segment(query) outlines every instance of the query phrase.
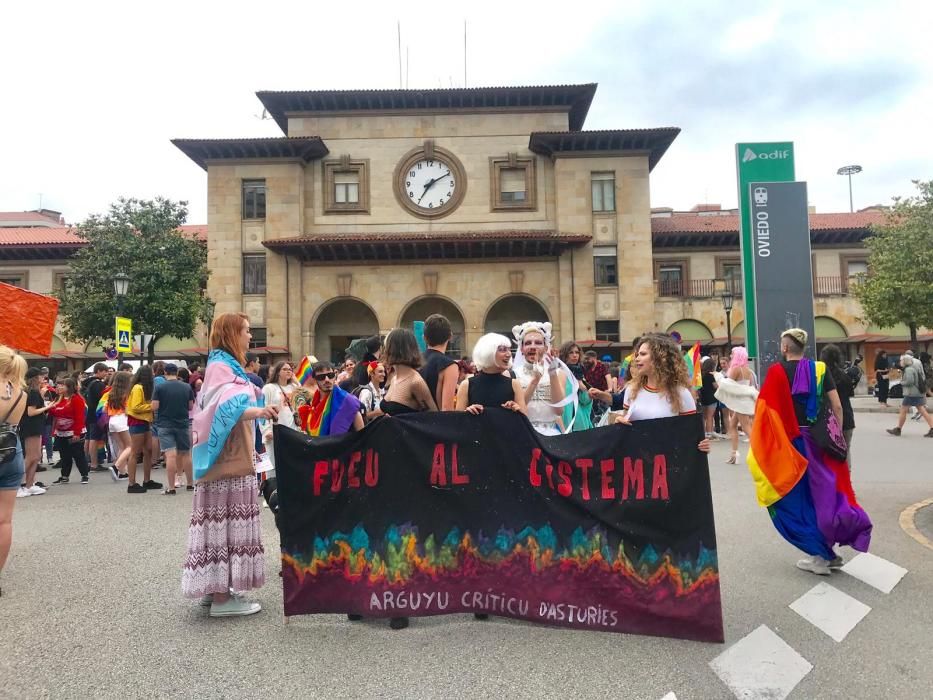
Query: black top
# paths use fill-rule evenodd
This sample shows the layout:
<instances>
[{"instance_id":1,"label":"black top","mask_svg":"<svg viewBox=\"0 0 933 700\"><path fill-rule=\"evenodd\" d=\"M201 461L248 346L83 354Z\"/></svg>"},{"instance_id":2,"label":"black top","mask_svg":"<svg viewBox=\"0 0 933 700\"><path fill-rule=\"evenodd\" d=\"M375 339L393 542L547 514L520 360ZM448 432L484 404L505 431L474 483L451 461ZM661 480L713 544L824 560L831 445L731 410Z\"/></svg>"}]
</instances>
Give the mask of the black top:
<instances>
[{"instance_id":1,"label":"black top","mask_svg":"<svg viewBox=\"0 0 933 700\"><path fill-rule=\"evenodd\" d=\"M791 387L792 388L799 360L792 360L790 361L782 360L780 364L784 369ZM810 424L806 415L806 404L793 400L794 408L799 426L806 426ZM825 396L829 391L836 390L836 386L831 373L828 371L824 374L823 385L823 395Z\"/></svg>"},{"instance_id":2,"label":"black top","mask_svg":"<svg viewBox=\"0 0 933 700\"><path fill-rule=\"evenodd\" d=\"M96 408L106 387L103 381L92 377L87 386L85 394L85 399L87 403L87 409L88 423L96 419Z\"/></svg>"},{"instance_id":3,"label":"black top","mask_svg":"<svg viewBox=\"0 0 933 700\"><path fill-rule=\"evenodd\" d=\"M844 372L840 372L832 377L841 402L843 417L842 430L852 430L855 426L853 409L851 403L851 399L854 395L854 386L848 376Z\"/></svg>"},{"instance_id":4,"label":"black top","mask_svg":"<svg viewBox=\"0 0 933 700\"><path fill-rule=\"evenodd\" d=\"M874 368L876 372L887 371L889 368L887 355L883 356L879 353L875 358L874 364Z\"/></svg>"},{"instance_id":5,"label":"black top","mask_svg":"<svg viewBox=\"0 0 933 700\"><path fill-rule=\"evenodd\" d=\"M387 415L392 416L403 415L409 413L415 413L420 412L416 409L408 406L402 403L383 399L380 405L380 409Z\"/></svg>"},{"instance_id":6,"label":"black top","mask_svg":"<svg viewBox=\"0 0 933 700\"><path fill-rule=\"evenodd\" d=\"M437 401L437 388L440 373L449 366L457 363L453 360L441 352L428 348L423 355L424 363L418 371L426 383L432 397Z\"/></svg>"},{"instance_id":7,"label":"black top","mask_svg":"<svg viewBox=\"0 0 933 700\"><path fill-rule=\"evenodd\" d=\"M708 406L715 404L717 401L715 397L715 392L716 390L714 385L715 381L713 374L709 372L702 372L702 386L699 393L700 401L701 405Z\"/></svg>"},{"instance_id":8,"label":"black top","mask_svg":"<svg viewBox=\"0 0 933 700\"><path fill-rule=\"evenodd\" d=\"M31 389L28 393L26 403L27 409L21 417L19 430L21 438L40 436L43 434L46 419L46 415L42 414L30 417L28 414L28 407L39 408L43 408L45 404L41 393L35 389Z\"/></svg>"},{"instance_id":9,"label":"black top","mask_svg":"<svg viewBox=\"0 0 933 700\"><path fill-rule=\"evenodd\" d=\"M501 407L504 403L515 400L511 377L499 373L493 374L482 372L467 379L468 383L467 401L468 405L477 404L487 407Z\"/></svg>"},{"instance_id":10,"label":"black top","mask_svg":"<svg viewBox=\"0 0 933 700\"><path fill-rule=\"evenodd\" d=\"M152 401L159 401L159 408L155 418L155 424L157 428L174 429L187 429L189 422L189 404L195 400L195 395L192 387L185 382L177 380L168 380L153 388Z\"/></svg>"}]
</instances>

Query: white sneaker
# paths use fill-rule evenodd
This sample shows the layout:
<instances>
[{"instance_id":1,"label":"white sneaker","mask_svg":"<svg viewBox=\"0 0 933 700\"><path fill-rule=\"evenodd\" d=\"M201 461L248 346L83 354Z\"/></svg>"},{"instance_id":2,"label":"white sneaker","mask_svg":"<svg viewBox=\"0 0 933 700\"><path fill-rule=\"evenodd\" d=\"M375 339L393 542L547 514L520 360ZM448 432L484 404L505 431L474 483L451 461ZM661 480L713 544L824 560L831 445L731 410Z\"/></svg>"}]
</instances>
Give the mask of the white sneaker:
<instances>
[{"instance_id":1,"label":"white sneaker","mask_svg":"<svg viewBox=\"0 0 933 700\"><path fill-rule=\"evenodd\" d=\"M17 491L16 498L20 498L27 497L33 495L30 490L25 487L21 486Z\"/></svg>"},{"instance_id":2,"label":"white sneaker","mask_svg":"<svg viewBox=\"0 0 933 700\"><path fill-rule=\"evenodd\" d=\"M36 485L28 487L29 495L40 495L46 493L46 489Z\"/></svg>"},{"instance_id":3,"label":"white sneaker","mask_svg":"<svg viewBox=\"0 0 933 700\"><path fill-rule=\"evenodd\" d=\"M238 595L233 595L228 600L223 603L212 602L210 609L209 617L245 616L255 614L261 611L261 604L248 601Z\"/></svg>"},{"instance_id":4,"label":"white sneaker","mask_svg":"<svg viewBox=\"0 0 933 700\"><path fill-rule=\"evenodd\" d=\"M829 576L831 572L828 561L818 556L814 555L799 560L796 564L797 568L819 575Z\"/></svg>"}]
</instances>

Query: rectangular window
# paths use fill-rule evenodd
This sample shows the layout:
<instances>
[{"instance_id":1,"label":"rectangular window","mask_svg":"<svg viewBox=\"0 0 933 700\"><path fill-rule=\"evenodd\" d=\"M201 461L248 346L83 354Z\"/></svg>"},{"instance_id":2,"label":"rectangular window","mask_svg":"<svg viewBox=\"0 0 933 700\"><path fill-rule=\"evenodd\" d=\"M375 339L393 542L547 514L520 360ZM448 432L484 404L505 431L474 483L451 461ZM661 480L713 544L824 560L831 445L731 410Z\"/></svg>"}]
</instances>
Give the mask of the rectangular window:
<instances>
[{"instance_id":1,"label":"rectangular window","mask_svg":"<svg viewBox=\"0 0 933 700\"><path fill-rule=\"evenodd\" d=\"M868 264L866 260L847 260L847 278L859 277L868 274Z\"/></svg>"},{"instance_id":2,"label":"rectangular window","mask_svg":"<svg viewBox=\"0 0 933 700\"><path fill-rule=\"evenodd\" d=\"M523 168L505 168L500 170L499 174L500 190L500 195L502 203L521 202L526 202L526 170Z\"/></svg>"},{"instance_id":3,"label":"rectangular window","mask_svg":"<svg viewBox=\"0 0 933 700\"><path fill-rule=\"evenodd\" d=\"M684 296L684 279L685 277L683 264L677 263L661 263L658 267L658 274L659 296L666 297L680 297Z\"/></svg>"},{"instance_id":4,"label":"rectangular window","mask_svg":"<svg viewBox=\"0 0 933 700\"><path fill-rule=\"evenodd\" d=\"M254 180L242 180L242 217L244 220L249 219L265 219L266 215L266 182L263 178Z\"/></svg>"},{"instance_id":5,"label":"rectangular window","mask_svg":"<svg viewBox=\"0 0 933 700\"><path fill-rule=\"evenodd\" d=\"M726 283L726 289L731 292L734 296L742 296L742 274L740 262L723 262L722 267L721 274Z\"/></svg>"},{"instance_id":6,"label":"rectangular window","mask_svg":"<svg viewBox=\"0 0 933 700\"><path fill-rule=\"evenodd\" d=\"M0 282L5 284L22 288L26 288L25 276L19 275L9 275L0 277Z\"/></svg>"},{"instance_id":7,"label":"rectangular window","mask_svg":"<svg viewBox=\"0 0 933 700\"><path fill-rule=\"evenodd\" d=\"M267 329L263 327L251 327L250 332L252 337L249 346L252 350L254 348L267 347L268 342L267 339Z\"/></svg>"},{"instance_id":8,"label":"rectangular window","mask_svg":"<svg viewBox=\"0 0 933 700\"><path fill-rule=\"evenodd\" d=\"M596 286L618 286L617 269L617 252L615 246L594 246L593 252L594 258L594 282Z\"/></svg>"},{"instance_id":9,"label":"rectangular window","mask_svg":"<svg viewBox=\"0 0 933 700\"><path fill-rule=\"evenodd\" d=\"M616 342L620 342L619 324L618 320L595 321L595 334L597 340Z\"/></svg>"},{"instance_id":10,"label":"rectangular window","mask_svg":"<svg viewBox=\"0 0 933 700\"><path fill-rule=\"evenodd\" d=\"M614 173L592 173L592 212L615 212L615 177Z\"/></svg>"},{"instance_id":11,"label":"rectangular window","mask_svg":"<svg viewBox=\"0 0 933 700\"><path fill-rule=\"evenodd\" d=\"M359 204L360 174L358 171L348 171L346 172L334 172L334 202L337 204Z\"/></svg>"},{"instance_id":12,"label":"rectangular window","mask_svg":"<svg viewBox=\"0 0 933 700\"><path fill-rule=\"evenodd\" d=\"M266 258L264 254L243 255L243 294L248 294L262 295L266 294Z\"/></svg>"}]
</instances>

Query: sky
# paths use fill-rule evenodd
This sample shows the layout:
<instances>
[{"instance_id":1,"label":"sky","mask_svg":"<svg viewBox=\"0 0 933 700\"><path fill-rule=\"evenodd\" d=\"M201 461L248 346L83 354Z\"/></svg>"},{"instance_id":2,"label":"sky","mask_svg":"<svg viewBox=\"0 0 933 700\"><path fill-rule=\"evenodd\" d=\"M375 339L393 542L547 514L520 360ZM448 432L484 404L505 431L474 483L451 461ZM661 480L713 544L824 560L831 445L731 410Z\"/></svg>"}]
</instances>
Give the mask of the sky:
<instances>
[{"instance_id":1,"label":"sky","mask_svg":"<svg viewBox=\"0 0 933 700\"><path fill-rule=\"evenodd\" d=\"M275 121L263 120L257 90L399 88L397 21L407 66L403 79L411 89L464 86L463 22L467 22L466 85L475 86L599 83L585 129L679 127L683 130L651 175L651 204L685 210L707 202L736 207L735 142L794 141L798 180L807 180L810 203L820 212L849 210L848 179L835 173L840 166L858 164L865 170L853 178L855 209L913 194L912 179L933 179L933 52L928 49L933 6L925 2L890 1L650 2L511 2L479 0L461 5L381 2L176 2L50 2L5 5L0 56L0 212L45 207L62 211L70 224L103 211L120 196L148 198L160 195L189 202L189 223L206 223L206 173L170 144L170 139L281 136Z\"/></svg>"}]
</instances>

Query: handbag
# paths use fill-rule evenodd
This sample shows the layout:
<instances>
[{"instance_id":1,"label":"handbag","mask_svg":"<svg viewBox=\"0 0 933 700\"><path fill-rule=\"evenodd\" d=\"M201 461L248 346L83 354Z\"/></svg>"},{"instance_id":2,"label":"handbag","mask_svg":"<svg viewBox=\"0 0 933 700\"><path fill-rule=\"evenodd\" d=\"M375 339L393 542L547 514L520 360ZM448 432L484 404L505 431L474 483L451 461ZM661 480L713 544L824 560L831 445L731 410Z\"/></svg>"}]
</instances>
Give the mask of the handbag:
<instances>
[{"instance_id":1,"label":"handbag","mask_svg":"<svg viewBox=\"0 0 933 700\"><path fill-rule=\"evenodd\" d=\"M13 425L8 422L9 417L23 398L24 392L20 391L19 395L0 422L0 464L5 464L15 457L17 453L19 444L18 425Z\"/></svg>"},{"instance_id":2,"label":"handbag","mask_svg":"<svg viewBox=\"0 0 933 700\"><path fill-rule=\"evenodd\" d=\"M810 429L811 434L816 442L825 452L838 461L846 461L847 457L848 447L844 437L842 429L830 407L828 399L824 397L821 404L817 419Z\"/></svg>"}]
</instances>

